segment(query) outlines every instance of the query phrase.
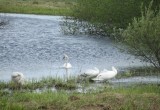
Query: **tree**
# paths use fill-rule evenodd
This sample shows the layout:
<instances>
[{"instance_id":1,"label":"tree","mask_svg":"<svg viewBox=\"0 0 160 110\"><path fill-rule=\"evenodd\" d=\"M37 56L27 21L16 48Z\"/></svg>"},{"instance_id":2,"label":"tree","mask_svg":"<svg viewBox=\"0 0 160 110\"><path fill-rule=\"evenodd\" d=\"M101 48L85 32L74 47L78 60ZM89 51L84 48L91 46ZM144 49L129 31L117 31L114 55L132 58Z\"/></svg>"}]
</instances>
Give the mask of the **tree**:
<instances>
[{"instance_id":1,"label":"tree","mask_svg":"<svg viewBox=\"0 0 160 110\"><path fill-rule=\"evenodd\" d=\"M155 66L155 67L160 68L160 10L156 11L156 14L155 11L151 10L152 4L151 2L149 6L149 7L145 9L142 13L142 16L138 18L134 18L131 24L123 31L121 35L122 35L122 42L126 44L128 47L128 52L135 55L139 57L144 61L145 61L149 62Z\"/></svg>"}]
</instances>

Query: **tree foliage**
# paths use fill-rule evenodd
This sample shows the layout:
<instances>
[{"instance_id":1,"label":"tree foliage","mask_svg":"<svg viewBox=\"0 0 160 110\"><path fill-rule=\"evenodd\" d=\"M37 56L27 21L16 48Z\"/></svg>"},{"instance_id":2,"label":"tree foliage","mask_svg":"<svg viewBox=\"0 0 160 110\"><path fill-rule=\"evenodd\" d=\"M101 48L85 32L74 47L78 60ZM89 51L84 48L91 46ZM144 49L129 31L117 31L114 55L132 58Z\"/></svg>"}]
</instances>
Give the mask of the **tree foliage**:
<instances>
[{"instance_id":1,"label":"tree foliage","mask_svg":"<svg viewBox=\"0 0 160 110\"><path fill-rule=\"evenodd\" d=\"M127 28L127 29L122 32L122 42L126 44L129 48L128 47L128 52L133 54L141 58L143 60L152 63L155 67L160 68L160 10L156 12L151 9L152 5L152 2L147 9L146 7L144 11L142 11L142 16L138 18L134 18L132 22Z\"/></svg>"},{"instance_id":2,"label":"tree foliage","mask_svg":"<svg viewBox=\"0 0 160 110\"><path fill-rule=\"evenodd\" d=\"M73 16L79 19L80 19L91 22L92 23L100 23L105 24L105 28L106 26L107 25L111 30L113 27L122 28L126 28L128 24L128 23L132 21L133 17L139 17L141 14L141 9L140 7L143 2L144 6L148 6L151 0L77 0L77 4L74 10ZM160 2L159 0L154 0L152 9L153 8L156 8Z\"/></svg>"}]
</instances>

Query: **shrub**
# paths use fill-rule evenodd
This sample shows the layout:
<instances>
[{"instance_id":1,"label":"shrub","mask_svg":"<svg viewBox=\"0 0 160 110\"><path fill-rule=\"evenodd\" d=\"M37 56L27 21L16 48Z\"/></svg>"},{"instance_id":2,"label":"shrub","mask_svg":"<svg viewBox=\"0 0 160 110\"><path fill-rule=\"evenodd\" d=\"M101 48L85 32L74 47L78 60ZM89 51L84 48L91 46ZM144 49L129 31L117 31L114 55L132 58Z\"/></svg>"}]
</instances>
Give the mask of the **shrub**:
<instances>
[{"instance_id":1,"label":"shrub","mask_svg":"<svg viewBox=\"0 0 160 110\"><path fill-rule=\"evenodd\" d=\"M138 18L134 18L132 22L127 28L127 29L122 32L122 42L124 43L129 47L127 51L139 57L143 60L149 62L155 66L155 67L160 68L160 10L156 12L151 9L152 3L151 3L147 9L146 7L144 11L142 11L142 16Z\"/></svg>"}]
</instances>

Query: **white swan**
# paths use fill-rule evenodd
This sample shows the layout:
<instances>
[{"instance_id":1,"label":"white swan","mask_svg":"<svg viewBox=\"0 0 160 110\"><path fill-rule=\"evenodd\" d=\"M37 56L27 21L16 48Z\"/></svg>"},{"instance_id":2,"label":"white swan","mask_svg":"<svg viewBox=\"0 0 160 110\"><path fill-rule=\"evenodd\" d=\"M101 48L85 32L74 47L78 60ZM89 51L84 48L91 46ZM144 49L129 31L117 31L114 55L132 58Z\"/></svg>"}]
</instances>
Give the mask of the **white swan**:
<instances>
[{"instance_id":1,"label":"white swan","mask_svg":"<svg viewBox=\"0 0 160 110\"><path fill-rule=\"evenodd\" d=\"M69 73L69 69L73 68L72 67L72 65L68 62L69 60L68 54L67 56L65 53L63 59L65 63L63 64L62 69L63 67L66 71L66 74L68 80L70 74Z\"/></svg>"},{"instance_id":2,"label":"white swan","mask_svg":"<svg viewBox=\"0 0 160 110\"><path fill-rule=\"evenodd\" d=\"M68 69L72 68L72 65L69 63L64 63L62 67L66 69Z\"/></svg>"},{"instance_id":3,"label":"white swan","mask_svg":"<svg viewBox=\"0 0 160 110\"><path fill-rule=\"evenodd\" d=\"M19 72L13 72L11 76L11 80L15 83L21 85L23 85L25 81L25 79L23 73Z\"/></svg>"},{"instance_id":4,"label":"white swan","mask_svg":"<svg viewBox=\"0 0 160 110\"><path fill-rule=\"evenodd\" d=\"M111 71L104 69L104 70L100 72L101 73L97 75L97 77L92 79L92 80L99 81L106 81L106 80L114 78L117 74L117 69L116 68L112 66L112 71Z\"/></svg>"},{"instance_id":5,"label":"white swan","mask_svg":"<svg viewBox=\"0 0 160 110\"><path fill-rule=\"evenodd\" d=\"M68 62L69 60L68 54L67 56L65 53L63 59L65 63L64 63L62 67L66 69L68 69L72 68L72 65Z\"/></svg>"},{"instance_id":6,"label":"white swan","mask_svg":"<svg viewBox=\"0 0 160 110\"><path fill-rule=\"evenodd\" d=\"M89 69L85 71L82 75L83 76L90 77L91 78L97 76L99 73L100 72L98 68L94 67L94 69Z\"/></svg>"}]
</instances>

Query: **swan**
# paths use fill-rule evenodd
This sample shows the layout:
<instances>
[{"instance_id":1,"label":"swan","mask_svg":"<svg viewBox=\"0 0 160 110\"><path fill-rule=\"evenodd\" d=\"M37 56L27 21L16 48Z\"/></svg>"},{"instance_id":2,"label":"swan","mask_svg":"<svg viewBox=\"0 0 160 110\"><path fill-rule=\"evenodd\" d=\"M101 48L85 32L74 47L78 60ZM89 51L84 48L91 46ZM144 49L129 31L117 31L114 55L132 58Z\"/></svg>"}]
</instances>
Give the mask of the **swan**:
<instances>
[{"instance_id":1,"label":"swan","mask_svg":"<svg viewBox=\"0 0 160 110\"><path fill-rule=\"evenodd\" d=\"M63 59L65 63L64 63L62 67L66 69L68 69L72 68L72 65L68 62L69 60L68 54L67 56L65 53Z\"/></svg>"},{"instance_id":2,"label":"swan","mask_svg":"<svg viewBox=\"0 0 160 110\"><path fill-rule=\"evenodd\" d=\"M72 65L69 63L64 63L62 67L66 69L68 69L72 68Z\"/></svg>"},{"instance_id":3,"label":"swan","mask_svg":"<svg viewBox=\"0 0 160 110\"><path fill-rule=\"evenodd\" d=\"M112 67L112 71L107 70L105 69L98 74L96 78L91 79L93 80L98 81L106 81L106 80L114 78L117 74L117 70L113 65Z\"/></svg>"},{"instance_id":4,"label":"swan","mask_svg":"<svg viewBox=\"0 0 160 110\"><path fill-rule=\"evenodd\" d=\"M65 53L63 59L65 63L63 64L62 69L63 67L66 71L67 79L69 78L69 69L73 68L72 67L72 65L68 62L69 60L68 54L67 56Z\"/></svg>"},{"instance_id":5,"label":"swan","mask_svg":"<svg viewBox=\"0 0 160 110\"><path fill-rule=\"evenodd\" d=\"M83 76L90 77L90 78L94 77L98 75L100 71L99 70L97 67L92 68L94 69L88 69L81 75Z\"/></svg>"},{"instance_id":6,"label":"swan","mask_svg":"<svg viewBox=\"0 0 160 110\"><path fill-rule=\"evenodd\" d=\"M21 85L23 85L25 80L23 73L19 72L13 72L11 76L11 80L15 83Z\"/></svg>"}]
</instances>

